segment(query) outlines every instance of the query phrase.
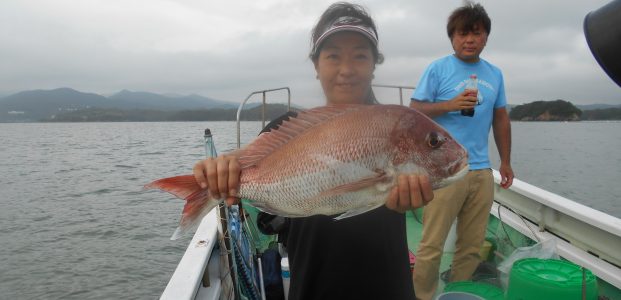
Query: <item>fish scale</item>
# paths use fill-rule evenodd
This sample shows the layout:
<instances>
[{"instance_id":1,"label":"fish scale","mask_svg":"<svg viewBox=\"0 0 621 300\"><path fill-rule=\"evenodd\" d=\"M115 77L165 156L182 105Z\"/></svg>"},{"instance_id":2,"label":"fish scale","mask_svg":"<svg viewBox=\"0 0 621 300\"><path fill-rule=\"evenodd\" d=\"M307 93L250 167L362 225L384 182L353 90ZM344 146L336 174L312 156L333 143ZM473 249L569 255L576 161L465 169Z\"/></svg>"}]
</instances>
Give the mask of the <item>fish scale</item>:
<instances>
[{"instance_id":1,"label":"fish scale","mask_svg":"<svg viewBox=\"0 0 621 300\"><path fill-rule=\"evenodd\" d=\"M320 214L328 214L342 209L334 209L335 207L344 208L351 206L355 202L361 201L376 204L384 203L382 197L375 197L376 193L364 192L357 195L350 193L329 197L313 197L325 190L354 181L359 178L365 178L373 175L372 170L378 160L386 160L386 157L378 159L366 159L370 163L365 164L365 161L337 162L332 166L310 173L306 173L302 176L293 176L280 180L276 180L272 183L258 184L253 182L241 184L239 195L243 198L252 199L252 203L258 207L269 206L279 207L281 211L268 211L268 212L285 216L298 216L300 211L306 212L307 215ZM281 193L269 195L264 191L277 191ZM332 210L322 209L329 205ZM363 200L360 196L367 198ZM387 195L387 191L382 192Z\"/></svg>"},{"instance_id":2,"label":"fish scale","mask_svg":"<svg viewBox=\"0 0 621 300\"><path fill-rule=\"evenodd\" d=\"M282 123L277 129L262 134L245 147L228 154L236 157L241 165L240 184L237 196L249 199L252 205L268 213L292 217L301 217L319 214L328 215L339 215L337 219L353 216L383 205L399 174L417 173L427 175L434 189L446 186L464 175L468 168L466 151L443 128L426 116L413 109L397 105L340 105L321 107L301 112L298 116ZM180 224L173 238L195 226L219 202L197 184L192 175L184 175L157 180L145 186L166 191L186 201Z\"/></svg>"}]
</instances>

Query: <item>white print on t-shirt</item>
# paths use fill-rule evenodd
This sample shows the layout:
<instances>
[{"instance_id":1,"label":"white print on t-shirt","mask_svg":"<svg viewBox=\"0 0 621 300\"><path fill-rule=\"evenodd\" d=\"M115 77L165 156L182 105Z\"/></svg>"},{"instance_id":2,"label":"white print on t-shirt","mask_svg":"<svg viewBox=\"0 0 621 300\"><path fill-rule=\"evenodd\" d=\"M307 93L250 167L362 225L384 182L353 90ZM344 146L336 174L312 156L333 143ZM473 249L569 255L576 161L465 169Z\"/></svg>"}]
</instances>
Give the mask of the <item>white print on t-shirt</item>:
<instances>
[{"instance_id":1,"label":"white print on t-shirt","mask_svg":"<svg viewBox=\"0 0 621 300\"><path fill-rule=\"evenodd\" d=\"M491 93L495 93L494 87L488 82L479 78L477 80L477 85L480 89L481 85L487 88L493 92ZM463 81L459 82L455 88L453 89L457 92L461 92L464 88L469 80L470 79L464 79ZM478 101L477 100L477 105L479 105L484 101L482 93L478 93L477 95Z\"/></svg>"}]
</instances>

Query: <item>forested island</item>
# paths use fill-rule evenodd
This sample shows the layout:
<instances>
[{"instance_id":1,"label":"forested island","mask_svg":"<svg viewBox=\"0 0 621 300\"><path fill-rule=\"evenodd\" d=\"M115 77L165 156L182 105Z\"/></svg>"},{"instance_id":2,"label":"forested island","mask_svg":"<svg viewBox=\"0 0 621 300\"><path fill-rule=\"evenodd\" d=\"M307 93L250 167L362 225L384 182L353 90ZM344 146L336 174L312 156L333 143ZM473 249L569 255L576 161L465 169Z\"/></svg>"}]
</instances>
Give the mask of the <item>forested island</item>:
<instances>
[{"instance_id":1,"label":"forested island","mask_svg":"<svg viewBox=\"0 0 621 300\"><path fill-rule=\"evenodd\" d=\"M562 100L556 100L554 101L537 101L513 107L510 111L509 115L511 120L520 121L569 121L592 120L621 120L621 108L617 107L602 108L598 109L581 110L570 102Z\"/></svg>"},{"instance_id":2,"label":"forested island","mask_svg":"<svg viewBox=\"0 0 621 300\"><path fill-rule=\"evenodd\" d=\"M530 103L516 106L512 108L509 115L511 120L526 121L577 121L581 120L582 111L571 103L563 100L556 100L554 101L537 101Z\"/></svg>"}]
</instances>

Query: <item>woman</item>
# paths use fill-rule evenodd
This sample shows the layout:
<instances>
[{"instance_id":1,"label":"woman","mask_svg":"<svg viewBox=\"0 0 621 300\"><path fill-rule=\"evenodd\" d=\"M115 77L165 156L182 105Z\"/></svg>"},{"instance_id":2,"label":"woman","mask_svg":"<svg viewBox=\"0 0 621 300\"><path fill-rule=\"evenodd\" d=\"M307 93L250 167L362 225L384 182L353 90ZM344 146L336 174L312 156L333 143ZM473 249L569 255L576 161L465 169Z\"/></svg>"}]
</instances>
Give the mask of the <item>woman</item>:
<instances>
[{"instance_id":1,"label":"woman","mask_svg":"<svg viewBox=\"0 0 621 300\"><path fill-rule=\"evenodd\" d=\"M398 184L390 193L385 206L363 214L335 221L333 216L320 215L303 218L291 218L286 243L289 256L291 275L289 299L414 299L414 292L410 275L404 212L424 205L434 197L427 177L414 175L401 175L398 179ZM362 7L342 2L331 5L323 14L313 30L312 39L312 49L310 55L326 98L326 104L376 104L371 85L376 64L382 63L383 58L378 50L378 38L374 22ZM220 156L214 159L208 159L198 162L194 168L194 174L198 183L216 195L227 196L227 204L239 203L239 199L227 195L235 195L238 188L240 165L234 157Z\"/></svg>"}]
</instances>

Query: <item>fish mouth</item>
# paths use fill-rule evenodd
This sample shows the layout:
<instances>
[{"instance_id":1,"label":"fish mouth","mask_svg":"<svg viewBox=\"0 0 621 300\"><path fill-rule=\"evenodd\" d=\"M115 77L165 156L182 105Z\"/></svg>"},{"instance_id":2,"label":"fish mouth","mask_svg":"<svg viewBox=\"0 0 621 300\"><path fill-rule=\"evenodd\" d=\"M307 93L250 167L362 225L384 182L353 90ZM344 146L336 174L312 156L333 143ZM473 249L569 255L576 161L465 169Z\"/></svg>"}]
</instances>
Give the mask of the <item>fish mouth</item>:
<instances>
[{"instance_id":1,"label":"fish mouth","mask_svg":"<svg viewBox=\"0 0 621 300\"><path fill-rule=\"evenodd\" d=\"M462 178L468 173L469 169L469 164L467 163L465 163L461 169L452 176L449 177L444 180L446 180L452 182L453 182Z\"/></svg>"},{"instance_id":2,"label":"fish mouth","mask_svg":"<svg viewBox=\"0 0 621 300\"><path fill-rule=\"evenodd\" d=\"M470 164L466 163L462 165L462 168L451 176L444 179L440 181L434 189L436 189L444 187L449 185L463 178L469 171L469 165Z\"/></svg>"}]
</instances>

